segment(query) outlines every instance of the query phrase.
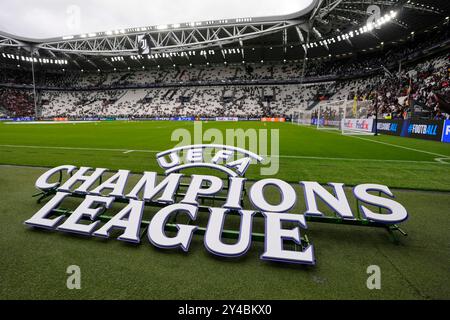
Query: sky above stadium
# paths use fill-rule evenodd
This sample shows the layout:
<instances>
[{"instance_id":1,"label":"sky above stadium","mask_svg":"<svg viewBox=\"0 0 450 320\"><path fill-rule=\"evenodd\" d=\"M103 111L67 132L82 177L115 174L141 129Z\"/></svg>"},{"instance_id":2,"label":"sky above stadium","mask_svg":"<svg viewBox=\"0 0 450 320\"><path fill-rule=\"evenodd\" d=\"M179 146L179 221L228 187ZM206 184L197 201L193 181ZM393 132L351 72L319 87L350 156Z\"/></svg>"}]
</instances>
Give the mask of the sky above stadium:
<instances>
[{"instance_id":1,"label":"sky above stadium","mask_svg":"<svg viewBox=\"0 0 450 320\"><path fill-rule=\"evenodd\" d=\"M14 0L0 0L0 30L15 35L34 38L46 38L112 30L127 28L199 21L251 17L260 17L290 14L301 10L309 6L314 0L77 0Z\"/></svg>"}]
</instances>

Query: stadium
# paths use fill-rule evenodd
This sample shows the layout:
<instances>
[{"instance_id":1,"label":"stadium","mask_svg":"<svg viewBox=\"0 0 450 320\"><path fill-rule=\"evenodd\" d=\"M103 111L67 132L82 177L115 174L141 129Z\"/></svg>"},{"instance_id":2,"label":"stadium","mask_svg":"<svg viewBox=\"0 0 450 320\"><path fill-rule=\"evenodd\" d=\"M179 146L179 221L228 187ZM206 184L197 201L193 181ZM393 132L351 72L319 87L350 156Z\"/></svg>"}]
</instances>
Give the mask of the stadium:
<instances>
[{"instance_id":1,"label":"stadium","mask_svg":"<svg viewBox=\"0 0 450 320\"><path fill-rule=\"evenodd\" d=\"M186 1L153 9L163 18L150 19L149 24L132 25L128 28L90 29L68 35L65 28L46 29L45 36L17 33L0 20L0 214L1 231L0 300L43 299L274 300L450 300L450 86L450 2L442 0L309 0L305 1L273 1L253 2L247 11L236 1L216 1L217 8L204 16L190 16L189 6L200 6L198 1ZM85 13L75 5L60 13L73 22ZM89 13L101 20L113 12L104 7L105 12ZM35 4L39 10L49 10L46 4Z\"/></svg>"}]
</instances>

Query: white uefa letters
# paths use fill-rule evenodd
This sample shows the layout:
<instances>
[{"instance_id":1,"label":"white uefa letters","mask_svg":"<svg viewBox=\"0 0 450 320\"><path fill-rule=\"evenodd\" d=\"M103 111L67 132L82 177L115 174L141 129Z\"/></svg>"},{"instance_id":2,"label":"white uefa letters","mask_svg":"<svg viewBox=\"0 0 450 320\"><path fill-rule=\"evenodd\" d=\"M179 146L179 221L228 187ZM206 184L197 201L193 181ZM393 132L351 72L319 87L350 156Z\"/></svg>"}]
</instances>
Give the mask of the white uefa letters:
<instances>
[{"instance_id":1,"label":"white uefa letters","mask_svg":"<svg viewBox=\"0 0 450 320\"><path fill-rule=\"evenodd\" d=\"M91 235L96 226L101 222L97 221L90 224L80 224L79 222L82 218L87 217L93 221L100 213L104 207L109 208L114 201L113 197L87 196L77 209L68 217L64 223L57 228L58 230L66 232L82 234L83 235ZM99 205L95 208L91 208L95 204Z\"/></svg>"},{"instance_id":2,"label":"white uefa letters","mask_svg":"<svg viewBox=\"0 0 450 320\"><path fill-rule=\"evenodd\" d=\"M316 200L316 195L320 198L341 217L345 219L353 219L354 217L349 204L343 188L344 184L340 183L330 183L329 185L333 187L335 192L336 196L334 196L330 193L322 186L316 182L299 182L303 185L305 194L305 198L307 210L304 215L319 216L323 216L323 213L319 211Z\"/></svg>"},{"instance_id":3,"label":"white uefa letters","mask_svg":"<svg viewBox=\"0 0 450 320\"><path fill-rule=\"evenodd\" d=\"M74 169L75 171L76 167L71 165L64 165L49 170L39 177L35 184L36 188L37 188L44 191L52 189L58 186L59 182L53 183L49 183L48 181L54 174L58 173L62 174L63 171L67 171L69 175Z\"/></svg>"},{"instance_id":4,"label":"white uefa letters","mask_svg":"<svg viewBox=\"0 0 450 320\"><path fill-rule=\"evenodd\" d=\"M203 160L203 149L199 148L193 148L195 149L190 149L187 151L187 155L186 157L188 162L193 162L191 163L198 162L202 162Z\"/></svg>"},{"instance_id":5,"label":"white uefa letters","mask_svg":"<svg viewBox=\"0 0 450 320\"><path fill-rule=\"evenodd\" d=\"M158 160L158 163L162 168L167 169L177 166L179 163L180 165L180 159L177 153L175 152L173 152L169 154L170 162L167 161L165 157L158 157L157 162Z\"/></svg>"},{"instance_id":6,"label":"white uefa letters","mask_svg":"<svg viewBox=\"0 0 450 320\"><path fill-rule=\"evenodd\" d=\"M124 231L122 235L118 237L118 240L135 243L140 243L140 239L139 234L143 211L144 211L144 202L136 200L130 200L129 204L97 231L92 235L99 237L103 237L108 238L109 236L110 230L115 228L124 229Z\"/></svg>"},{"instance_id":7,"label":"white uefa letters","mask_svg":"<svg viewBox=\"0 0 450 320\"><path fill-rule=\"evenodd\" d=\"M222 189L223 185L223 181L219 178L214 176L200 175L192 175L192 179L188 189L184 198L181 202L187 204L198 205L197 199L200 194L204 196L209 195L214 195ZM205 188L201 188L206 183L209 185Z\"/></svg>"},{"instance_id":8,"label":"white uefa letters","mask_svg":"<svg viewBox=\"0 0 450 320\"><path fill-rule=\"evenodd\" d=\"M155 201L163 203L173 203L174 201L173 197L179 185L181 179L183 175L181 174L171 174L162 181L156 186L157 174L154 172L145 172L143 176L130 193L126 196L127 198L138 199L138 195L143 189L143 199L146 201L152 201L155 196L162 191L162 196Z\"/></svg>"},{"instance_id":9,"label":"white uefa letters","mask_svg":"<svg viewBox=\"0 0 450 320\"><path fill-rule=\"evenodd\" d=\"M279 212L277 213L287 212L292 209L295 205L296 201L296 195L295 191L292 186L285 182L277 179L265 179L257 182L251 187L250 192L250 200L254 206L262 211L271 212ZM281 196L281 203L277 205L272 205L268 203L264 196L264 189L268 186L275 186L278 190Z\"/></svg>"},{"instance_id":10,"label":"white uefa letters","mask_svg":"<svg viewBox=\"0 0 450 320\"><path fill-rule=\"evenodd\" d=\"M230 150L219 150L212 159L211 162L215 164L217 164L221 161L227 161L233 154L234 153Z\"/></svg>"},{"instance_id":11,"label":"white uefa letters","mask_svg":"<svg viewBox=\"0 0 450 320\"><path fill-rule=\"evenodd\" d=\"M83 182L81 186L73 192L78 193L84 194L88 193L88 189L100 178L107 169L99 168L95 169L95 171L90 175L85 175L93 168L85 167L81 167L74 175L65 182L62 186L58 188L58 191L69 192L74 185L79 182Z\"/></svg>"},{"instance_id":12,"label":"white uefa letters","mask_svg":"<svg viewBox=\"0 0 450 320\"><path fill-rule=\"evenodd\" d=\"M156 213L151 222L148 229L148 240L154 245L161 248L176 248L181 247L184 251L188 251L193 234L197 227L193 226L177 224L178 232L176 236L171 238L166 235L165 227L170 216L179 211L187 213L191 220L195 220L197 216L197 212L198 208L196 206L184 204L173 204L162 209L157 213Z\"/></svg>"},{"instance_id":13,"label":"white uefa letters","mask_svg":"<svg viewBox=\"0 0 450 320\"><path fill-rule=\"evenodd\" d=\"M395 201L391 199L385 198L379 196L375 196L368 193L370 191L378 191L389 196L389 197L393 197L393 195L387 186L380 185L376 184L364 184L358 186L354 188L354 194L356 198L363 202L379 207L388 209L391 212L388 214L384 214L376 213L372 211L363 205L360 206L363 216L369 220L383 223L387 223L391 224L403 222L408 219L408 214L406 210L402 205Z\"/></svg>"},{"instance_id":14,"label":"white uefa letters","mask_svg":"<svg viewBox=\"0 0 450 320\"><path fill-rule=\"evenodd\" d=\"M250 247L252 235L252 219L255 212L246 210L239 211L241 218L241 224L239 234L239 241L235 244L226 244L221 241L222 233L226 215L227 209L217 208L210 208L210 216L206 233L204 239L205 247L212 253L216 255L228 257L235 257L240 256L246 253Z\"/></svg>"},{"instance_id":15,"label":"white uefa letters","mask_svg":"<svg viewBox=\"0 0 450 320\"><path fill-rule=\"evenodd\" d=\"M260 259L267 260L307 264L315 264L313 249L312 245L308 247L303 251L293 251L283 249L284 241L288 239L294 241L296 244L301 245L301 236L299 228L306 229L306 222L303 215L291 214L272 213L262 212L266 219L265 251ZM295 222L300 226L293 229L282 229L282 221Z\"/></svg>"},{"instance_id":16,"label":"white uefa letters","mask_svg":"<svg viewBox=\"0 0 450 320\"><path fill-rule=\"evenodd\" d=\"M229 163L225 165L230 168L236 168L237 172L241 175L245 173L247 170L251 162L251 158L245 157Z\"/></svg>"}]
</instances>

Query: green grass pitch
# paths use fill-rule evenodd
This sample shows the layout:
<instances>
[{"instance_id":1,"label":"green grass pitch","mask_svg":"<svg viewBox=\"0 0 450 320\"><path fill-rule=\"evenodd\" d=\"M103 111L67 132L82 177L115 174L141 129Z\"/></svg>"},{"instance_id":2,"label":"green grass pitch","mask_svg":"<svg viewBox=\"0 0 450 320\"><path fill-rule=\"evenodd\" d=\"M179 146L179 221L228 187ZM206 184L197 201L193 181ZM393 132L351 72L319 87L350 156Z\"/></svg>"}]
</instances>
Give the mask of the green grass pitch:
<instances>
[{"instance_id":1,"label":"green grass pitch","mask_svg":"<svg viewBox=\"0 0 450 320\"><path fill-rule=\"evenodd\" d=\"M128 169L134 172L155 171L162 173L156 162L156 152L172 148L177 143L171 141L171 133L179 127L194 131L192 122L104 122L100 123L39 125L0 123L0 274L0 299L81 299L375 299L450 299L450 293L450 163L450 144L386 136L343 136L338 133L284 123L203 123L203 131L214 128L224 131L228 129L278 129L280 136L278 178L295 183L301 181L342 182L350 186L362 183L380 183L390 187L398 200L407 208L411 218L401 226L408 232L408 237L402 237L399 244L394 244L384 230L377 229L308 223L307 234L315 248L317 265L313 267L263 262L259 257L263 250L263 243L254 243L246 256L238 259L220 259L209 254L204 247L200 236L194 236L189 253L156 249L145 238L139 246L128 245L114 239L104 240L29 229L22 224L42 207L31 197L36 191L34 183L46 168L66 164L114 169ZM66 267L77 264L82 270L82 290L66 289ZM380 266L382 274L382 290L367 290L367 268L370 264ZM252 166L246 177L260 180L259 166ZM255 221L255 229L263 228L263 221ZM238 222L231 220L228 225L236 227ZM208 217L202 216L199 222L204 223ZM297 209L303 210L300 202Z\"/></svg>"}]
</instances>

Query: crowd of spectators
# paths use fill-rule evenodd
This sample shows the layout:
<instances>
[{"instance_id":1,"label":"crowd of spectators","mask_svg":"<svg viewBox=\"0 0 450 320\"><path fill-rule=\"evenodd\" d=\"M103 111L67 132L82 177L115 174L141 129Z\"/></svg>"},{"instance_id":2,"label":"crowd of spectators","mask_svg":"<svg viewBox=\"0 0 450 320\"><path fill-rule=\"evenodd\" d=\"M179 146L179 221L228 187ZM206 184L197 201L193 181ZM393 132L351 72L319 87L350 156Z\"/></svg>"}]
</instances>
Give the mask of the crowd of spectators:
<instances>
[{"instance_id":1,"label":"crowd of spectators","mask_svg":"<svg viewBox=\"0 0 450 320\"><path fill-rule=\"evenodd\" d=\"M417 56L417 52L448 39L447 34L439 33L428 39L413 40L394 49L340 60L308 60L305 80L292 83L287 81L300 78L303 73L303 64L293 63L233 65L223 66L183 67L123 72L63 73L38 72L35 77L38 88L38 104L41 115L46 116L145 116L171 116L175 115L192 116L289 116L295 110L302 108L309 109L320 101L335 100L367 100L373 102L369 115L374 116L376 111L382 116L388 118L404 118L412 116L416 111L430 118L440 119L448 116L449 86L449 54L427 58ZM34 100L31 90L10 87L0 88L0 111L13 116L26 116L34 114ZM0 84L30 85L30 72L21 69L17 70L1 69ZM332 81L320 84L307 79L335 75ZM152 84L165 84L171 87L151 86L145 87ZM265 84L263 80L276 80L275 83Z\"/></svg>"},{"instance_id":2,"label":"crowd of spectators","mask_svg":"<svg viewBox=\"0 0 450 320\"><path fill-rule=\"evenodd\" d=\"M34 104L34 100L33 96L32 91L28 90L19 90L7 88L0 88L0 113L6 113L5 116L14 117L26 117L35 115Z\"/></svg>"},{"instance_id":3,"label":"crowd of spectators","mask_svg":"<svg viewBox=\"0 0 450 320\"><path fill-rule=\"evenodd\" d=\"M393 74L386 74L372 78L371 85L361 86L354 92L350 92L349 99L355 96L360 100L370 100L374 102L370 112L373 117L378 109L378 115L386 118L399 119L403 119L416 116L437 119L444 119L450 112L448 105L450 98L449 77L450 73L449 54L444 55L431 59L407 69Z\"/></svg>"}]
</instances>

